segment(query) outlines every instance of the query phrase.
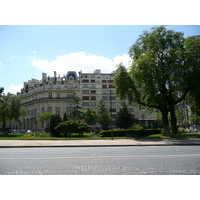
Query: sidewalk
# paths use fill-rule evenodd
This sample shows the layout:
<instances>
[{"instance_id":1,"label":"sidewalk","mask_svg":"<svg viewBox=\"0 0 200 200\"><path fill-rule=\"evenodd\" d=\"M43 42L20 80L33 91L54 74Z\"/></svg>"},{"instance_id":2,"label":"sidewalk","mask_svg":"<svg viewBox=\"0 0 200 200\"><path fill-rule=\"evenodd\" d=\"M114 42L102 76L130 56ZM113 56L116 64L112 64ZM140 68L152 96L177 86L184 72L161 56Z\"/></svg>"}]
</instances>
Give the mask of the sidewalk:
<instances>
[{"instance_id":1,"label":"sidewalk","mask_svg":"<svg viewBox=\"0 0 200 200\"><path fill-rule=\"evenodd\" d=\"M107 139L89 140L0 140L0 148L8 148L37 147L98 147L119 146L164 146L185 145L200 145L200 138L196 138L192 139L136 139L138 140L130 139L117 139L111 140Z\"/></svg>"}]
</instances>

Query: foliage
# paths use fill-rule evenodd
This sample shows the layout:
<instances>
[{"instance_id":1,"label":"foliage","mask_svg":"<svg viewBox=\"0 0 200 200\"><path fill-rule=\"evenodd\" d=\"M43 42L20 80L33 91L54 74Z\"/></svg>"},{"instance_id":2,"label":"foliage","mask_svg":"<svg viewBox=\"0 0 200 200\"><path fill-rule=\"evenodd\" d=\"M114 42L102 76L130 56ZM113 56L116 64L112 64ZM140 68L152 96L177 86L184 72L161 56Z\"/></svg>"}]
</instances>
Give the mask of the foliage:
<instances>
[{"instance_id":1,"label":"foliage","mask_svg":"<svg viewBox=\"0 0 200 200\"><path fill-rule=\"evenodd\" d=\"M62 122L60 115L52 115L50 121L50 134L51 132L52 136L59 137L60 135L56 129L54 128L61 122Z\"/></svg>"},{"instance_id":2,"label":"foliage","mask_svg":"<svg viewBox=\"0 0 200 200\"><path fill-rule=\"evenodd\" d=\"M98 112L98 122L103 126L101 127L105 130L108 130L108 128L110 124L111 119L108 111L103 100L101 100L97 106Z\"/></svg>"},{"instance_id":3,"label":"foliage","mask_svg":"<svg viewBox=\"0 0 200 200\"><path fill-rule=\"evenodd\" d=\"M53 114L46 112L47 113L42 113L38 115L39 117L39 121L43 123L43 122L50 121L50 120L53 115Z\"/></svg>"},{"instance_id":4,"label":"foliage","mask_svg":"<svg viewBox=\"0 0 200 200\"><path fill-rule=\"evenodd\" d=\"M24 116L26 113L25 109L23 107L22 109L21 102L20 104L21 99L15 95L8 93L7 95L3 95L1 98L0 105L0 121L1 121L3 125L3 128L5 131L6 127L6 122L10 121L10 127L13 120L17 121L18 120L20 116Z\"/></svg>"},{"instance_id":5,"label":"foliage","mask_svg":"<svg viewBox=\"0 0 200 200\"><path fill-rule=\"evenodd\" d=\"M114 136L117 137L124 137L128 134L133 135L137 135L138 137L142 137L155 134L160 134L161 132L161 130L159 129L139 129L141 130L135 129L120 129L116 130L113 130ZM103 136L101 137L109 137L111 136L111 132L107 130L108 131L102 131L99 133Z\"/></svg>"},{"instance_id":6,"label":"foliage","mask_svg":"<svg viewBox=\"0 0 200 200\"><path fill-rule=\"evenodd\" d=\"M83 109L81 105L80 100L81 99L77 98L75 99L74 100L74 107L72 111L69 115L71 119L76 120L78 121L83 119L83 110L82 112Z\"/></svg>"},{"instance_id":7,"label":"foliage","mask_svg":"<svg viewBox=\"0 0 200 200\"><path fill-rule=\"evenodd\" d=\"M71 120L67 120L69 121L65 121L58 124L55 128L55 129L59 131L59 133L65 137L71 137L72 133L79 133L79 135L83 136L83 133L89 131L90 126L84 121L79 121Z\"/></svg>"},{"instance_id":8,"label":"foliage","mask_svg":"<svg viewBox=\"0 0 200 200\"><path fill-rule=\"evenodd\" d=\"M129 100L129 102L136 102L144 106L157 109L161 112L164 131L163 134L166 136L170 136L168 114L170 111L172 128L175 134L177 131L177 125L175 113L175 106L186 98L187 95L193 86L190 82L194 82L191 77L196 76L193 60L190 55L193 49L193 46L190 50L185 44L185 38L183 37L183 33L170 30L168 30L163 26L153 28L151 32L145 31L140 35L136 42L130 49L129 53L134 62L133 63L129 71L121 64L119 64L115 78L116 92L117 96L121 99L125 98ZM200 84L200 79L196 79L194 80ZM190 64L189 63L188 59L191 59Z\"/></svg>"},{"instance_id":9,"label":"foliage","mask_svg":"<svg viewBox=\"0 0 200 200\"><path fill-rule=\"evenodd\" d=\"M144 130L144 128L139 124L133 124L132 127L132 129L139 130Z\"/></svg>"},{"instance_id":10,"label":"foliage","mask_svg":"<svg viewBox=\"0 0 200 200\"><path fill-rule=\"evenodd\" d=\"M195 125L199 125L200 123L200 116L196 113L192 113L191 118L191 123Z\"/></svg>"},{"instance_id":11,"label":"foliage","mask_svg":"<svg viewBox=\"0 0 200 200\"><path fill-rule=\"evenodd\" d=\"M101 128L99 126L95 125L93 126L91 126L91 131L95 133L95 135L99 135L101 130Z\"/></svg>"},{"instance_id":12,"label":"foliage","mask_svg":"<svg viewBox=\"0 0 200 200\"><path fill-rule=\"evenodd\" d=\"M51 137L51 133L45 133L47 132L42 133L38 132L33 132L29 134L25 134L24 133L23 138L46 138Z\"/></svg>"},{"instance_id":13,"label":"foliage","mask_svg":"<svg viewBox=\"0 0 200 200\"><path fill-rule=\"evenodd\" d=\"M89 109L89 108L85 110L84 115L84 120L90 125L95 124L95 123L97 120L97 115L95 111L96 110Z\"/></svg>"},{"instance_id":14,"label":"foliage","mask_svg":"<svg viewBox=\"0 0 200 200\"><path fill-rule=\"evenodd\" d=\"M120 110L116 115L115 121L117 126L120 128L126 129L131 127L134 121L133 117L132 117L130 112L128 110L127 106L125 102L123 102L123 106Z\"/></svg>"}]
</instances>

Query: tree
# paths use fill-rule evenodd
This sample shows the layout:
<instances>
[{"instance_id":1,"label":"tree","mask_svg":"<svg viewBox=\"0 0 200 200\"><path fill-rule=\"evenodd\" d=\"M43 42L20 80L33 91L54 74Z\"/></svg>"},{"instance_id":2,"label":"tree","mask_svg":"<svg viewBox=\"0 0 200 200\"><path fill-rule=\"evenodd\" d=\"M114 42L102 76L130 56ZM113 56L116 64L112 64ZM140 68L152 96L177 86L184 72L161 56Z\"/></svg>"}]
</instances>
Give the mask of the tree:
<instances>
[{"instance_id":1,"label":"tree","mask_svg":"<svg viewBox=\"0 0 200 200\"><path fill-rule=\"evenodd\" d=\"M97 115L95 111L96 110L89 109L89 108L85 110L84 115L84 120L90 125L94 124L97 120Z\"/></svg>"},{"instance_id":2,"label":"tree","mask_svg":"<svg viewBox=\"0 0 200 200\"><path fill-rule=\"evenodd\" d=\"M46 122L46 128L49 129L50 127L50 123L49 123L51 119L51 118L53 115L53 114L46 112L47 113L43 113L38 115L39 117L39 121L42 123Z\"/></svg>"},{"instance_id":3,"label":"tree","mask_svg":"<svg viewBox=\"0 0 200 200\"><path fill-rule=\"evenodd\" d=\"M0 103L2 101L1 98L2 94L4 90L4 88L2 87L0 87Z\"/></svg>"},{"instance_id":4,"label":"tree","mask_svg":"<svg viewBox=\"0 0 200 200\"><path fill-rule=\"evenodd\" d=\"M68 119L66 112L65 114L64 112L63 121L67 121Z\"/></svg>"},{"instance_id":5,"label":"tree","mask_svg":"<svg viewBox=\"0 0 200 200\"><path fill-rule=\"evenodd\" d=\"M132 46L129 51L130 57L134 60L129 71L121 64L119 64L115 78L116 93L120 99L127 98L131 102L136 102L144 106L157 109L161 112L164 131L163 135L167 136L171 135L169 127L168 113L170 112L171 118L171 123L174 135L177 131L175 111L175 106L185 99L192 86L190 84L194 75L194 69L189 65L187 63L185 40L183 33L170 30L168 30L163 26L153 28L151 32L145 31L143 33ZM187 53L190 54L190 49Z\"/></svg>"},{"instance_id":6,"label":"tree","mask_svg":"<svg viewBox=\"0 0 200 200\"><path fill-rule=\"evenodd\" d=\"M65 121L60 123L54 128L59 131L61 135L63 135L65 137L71 137L71 134L74 133L79 133L82 137L83 135L83 133L88 131L90 127L85 121L79 121L71 120L67 120L69 121Z\"/></svg>"},{"instance_id":7,"label":"tree","mask_svg":"<svg viewBox=\"0 0 200 200\"><path fill-rule=\"evenodd\" d=\"M194 71L194 75L191 77L191 81L190 84L194 87L192 87L190 92L188 96L189 101L191 106L192 112L198 114L200 117L200 89L199 85L200 69L200 35L196 36L192 36L187 38L185 42L186 49L186 53L187 63L188 67L190 67L191 71Z\"/></svg>"},{"instance_id":8,"label":"tree","mask_svg":"<svg viewBox=\"0 0 200 200\"><path fill-rule=\"evenodd\" d=\"M73 120L77 120L78 121L83 119L83 113L82 109L83 109L80 103L80 99L79 98L75 98L77 99L74 99L74 107L72 111L69 115Z\"/></svg>"},{"instance_id":9,"label":"tree","mask_svg":"<svg viewBox=\"0 0 200 200\"><path fill-rule=\"evenodd\" d=\"M51 132L52 136L59 137L60 135L56 129L55 128L58 124L62 122L62 120L60 116L61 115L52 115L50 121L50 134Z\"/></svg>"},{"instance_id":10,"label":"tree","mask_svg":"<svg viewBox=\"0 0 200 200\"><path fill-rule=\"evenodd\" d=\"M98 112L98 120L97 118L98 122L103 126L101 127L105 130L108 130L110 123L111 119L109 115L109 113L107 109L103 100L101 100L97 106Z\"/></svg>"},{"instance_id":11,"label":"tree","mask_svg":"<svg viewBox=\"0 0 200 200\"><path fill-rule=\"evenodd\" d=\"M130 112L128 110L127 106L125 102L123 102L123 108L121 108L119 112L116 115L115 122L116 120L116 125L120 128L126 129L131 127L133 125L134 121L133 117L132 117Z\"/></svg>"},{"instance_id":12,"label":"tree","mask_svg":"<svg viewBox=\"0 0 200 200\"><path fill-rule=\"evenodd\" d=\"M21 99L15 95L8 93L7 95L3 95L0 102L0 122L1 120L3 124L3 128L5 131L6 127L6 122L9 122L9 128L11 128L11 123L13 120L17 121L18 120L20 116L24 116L26 113L25 109L21 106L21 102L20 104Z\"/></svg>"}]
</instances>

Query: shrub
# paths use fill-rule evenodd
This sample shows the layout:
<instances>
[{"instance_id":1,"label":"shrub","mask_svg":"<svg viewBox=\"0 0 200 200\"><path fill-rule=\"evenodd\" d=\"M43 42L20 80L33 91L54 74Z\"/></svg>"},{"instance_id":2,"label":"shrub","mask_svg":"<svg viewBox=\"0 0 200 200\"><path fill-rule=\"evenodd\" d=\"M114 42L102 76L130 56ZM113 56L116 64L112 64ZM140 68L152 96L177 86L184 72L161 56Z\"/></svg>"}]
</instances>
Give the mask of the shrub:
<instances>
[{"instance_id":1,"label":"shrub","mask_svg":"<svg viewBox=\"0 0 200 200\"><path fill-rule=\"evenodd\" d=\"M113 133L114 137L125 137L127 133L128 134L133 134L133 135L137 134L139 136L137 137L142 137L155 134L161 134L161 130L159 129L147 129L145 130L113 130ZM101 137L111 137L111 132L110 130L108 131L102 131L99 133L103 136Z\"/></svg>"},{"instance_id":2,"label":"shrub","mask_svg":"<svg viewBox=\"0 0 200 200\"><path fill-rule=\"evenodd\" d=\"M33 132L29 134L24 134L23 137L26 138L46 138L51 137L51 133L45 133L47 132L41 133L37 132Z\"/></svg>"}]
</instances>

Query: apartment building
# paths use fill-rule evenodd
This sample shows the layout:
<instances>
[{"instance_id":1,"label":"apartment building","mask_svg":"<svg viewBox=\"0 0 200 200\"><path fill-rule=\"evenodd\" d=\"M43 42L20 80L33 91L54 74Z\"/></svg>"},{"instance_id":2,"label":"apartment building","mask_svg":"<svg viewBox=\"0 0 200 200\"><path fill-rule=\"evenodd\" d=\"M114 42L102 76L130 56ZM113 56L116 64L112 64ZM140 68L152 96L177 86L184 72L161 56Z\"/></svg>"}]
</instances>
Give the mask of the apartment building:
<instances>
[{"instance_id":1,"label":"apartment building","mask_svg":"<svg viewBox=\"0 0 200 200\"><path fill-rule=\"evenodd\" d=\"M61 76L54 72L54 76L50 77L45 73L42 74L42 80L32 79L27 82L24 82L24 86L18 94L22 100L21 102L24 108L25 107L27 111L27 115L20 118L18 122L13 123L13 129L22 129L41 130L45 128L45 124L38 121L39 120L38 115L42 113L48 112L54 114L59 114L62 118L64 115L64 113L69 114L74 106L73 101L75 97L79 97L81 101L83 108L86 109L88 108L96 110L97 106L101 99L104 101L114 121L114 119L116 114L122 106L123 101L121 101L116 97L115 90L113 83L114 75L111 73L101 73L101 70L97 69L92 73L85 73L81 71L78 74L74 71L68 71L66 75ZM139 119L141 124L152 127L156 117L155 112L151 113L145 110L142 110L138 104L132 104L127 106L133 117Z\"/></svg>"}]
</instances>

